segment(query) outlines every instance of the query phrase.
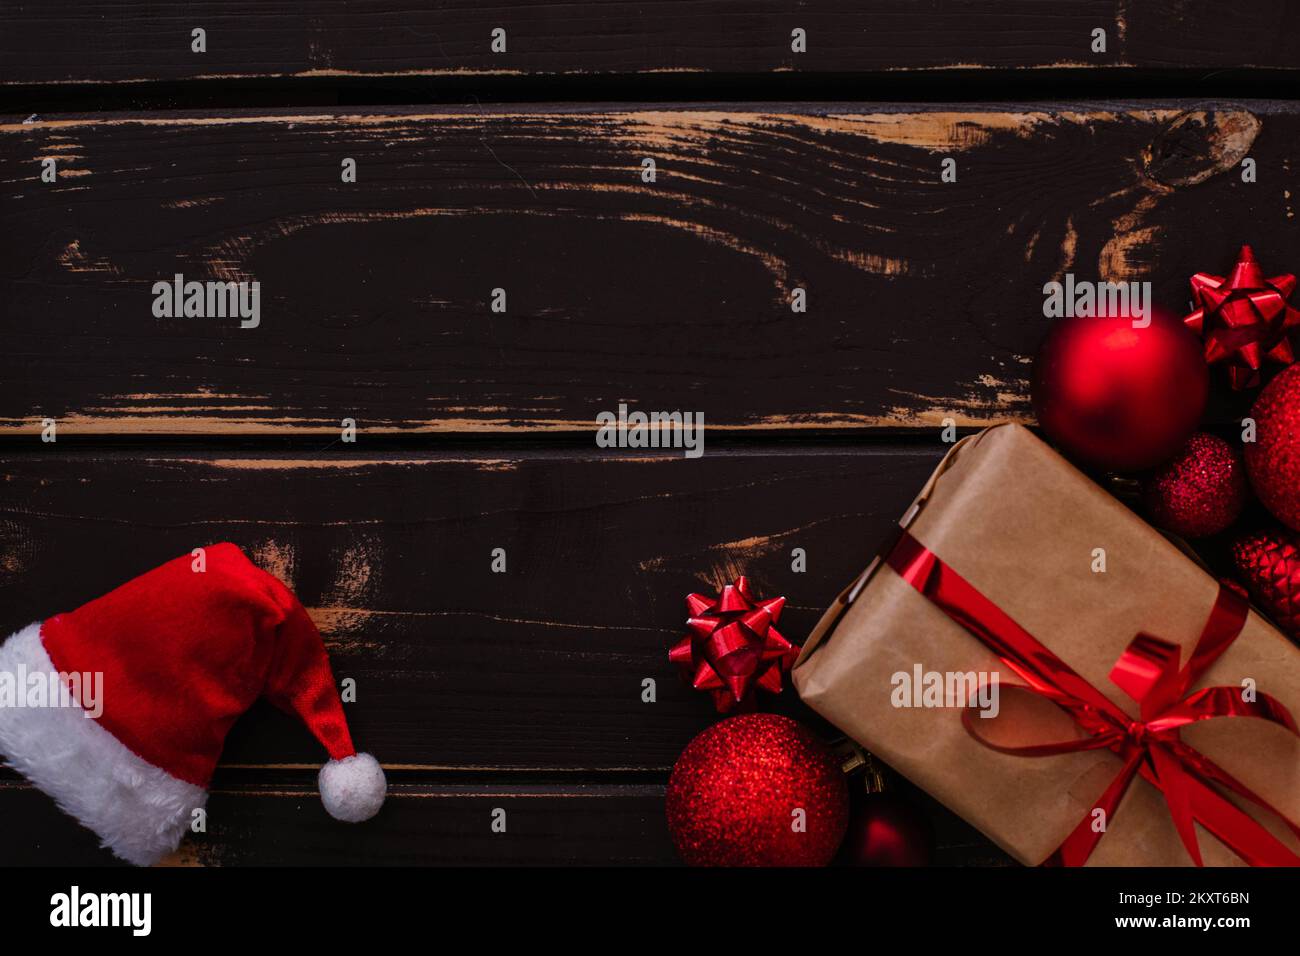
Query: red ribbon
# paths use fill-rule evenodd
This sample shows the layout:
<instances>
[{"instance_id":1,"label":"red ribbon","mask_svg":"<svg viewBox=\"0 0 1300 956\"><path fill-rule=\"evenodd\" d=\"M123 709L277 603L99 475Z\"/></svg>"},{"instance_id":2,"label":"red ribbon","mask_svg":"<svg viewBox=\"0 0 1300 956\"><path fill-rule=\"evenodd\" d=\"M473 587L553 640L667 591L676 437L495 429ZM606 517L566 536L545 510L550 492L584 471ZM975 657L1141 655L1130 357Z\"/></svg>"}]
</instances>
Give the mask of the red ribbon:
<instances>
[{"instance_id":1,"label":"red ribbon","mask_svg":"<svg viewBox=\"0 0 1300 956\"><path fill-rule=\"evenodd\" d=\"M725 585L717 598L695 593L686 596L689 633L670 649L669 660L678 664L695 689L711 693L718 712L724 713L736 708L753 709L755 687L774 694L782 691L782 671L789 671L800 649L784 638L776 628L785 602L784 596L760 601L755 599L746 577L740 575L733 584Z\"/></svg>"},{"instance_id":2,"label":"red ribbon","mask_svg":"<svg viewBox=\"0 0 1300 956\"><path fill-rule=\"evenodd\" d=\"M1227 362L1232 387L1237 390L1257 386L1261 379L1260 369L1266 360L1284 365L1291 365L1296 360L1290 336L1300 327L1300 313L1285 302L1296 288L1296 275L1286 274L1266 279L1249 246L1243 246L1232 273L1228 278L1199 272L1190 279L1195 310L1184 318L1184 323L1198 334L1204 334L1204 356L1208 364Z\"/></svg>"},{"instance_id":3,"label":"red ribbon","mask_svg":"<svg viewBox=\"0 0 1300 956\"><path fill-rule=\"evenodd\" d=\"M1007 754L1035 757L1109 748L1123 760L1122 768L1097 802L1108 825L1125 792L1138 774L1162 792L1179 836L1196 865L1203 865L1194 826L1197 822L1250 865L1300 865L1300 857L1213 787L1215 783L1275 815L1299 838L1300 827L1180 738L1181 729L1194 721L1220 717L1253 717L1277 724L1300 737L1294 718L1282 704L1263 692L1248 702L1239 687L1219 686L1188 692L1198 679L1240 634L1249 607L1239 595L1221 586L1204 628L1185 666L1179 670L1180 647L1147 634L1138 634L1116 662L1109 678L1139 705L1139 717L1135 721L905 530L886 560L894 571L998 656L1004 664L1025 681L1028 690L1050 700L1068 712L1086 736L1066 741L1018 747L1001 746L979 736L971 708L963 709L963 725L984 746ZM1095 810L1087 815L1045 863L1075 867L1086 862L1105 832L1093 828Z\"/></svg>"}]
</instances>

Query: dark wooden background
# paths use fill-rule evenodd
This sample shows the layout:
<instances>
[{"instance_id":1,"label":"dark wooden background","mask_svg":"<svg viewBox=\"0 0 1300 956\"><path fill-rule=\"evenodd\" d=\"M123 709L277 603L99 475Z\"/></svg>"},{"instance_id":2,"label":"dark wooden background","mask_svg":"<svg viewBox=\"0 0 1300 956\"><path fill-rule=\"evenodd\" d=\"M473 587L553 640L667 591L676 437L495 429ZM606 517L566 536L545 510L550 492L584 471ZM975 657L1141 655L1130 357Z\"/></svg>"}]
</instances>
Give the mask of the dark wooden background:
<instances>
[{"instance_id":1,"label":"dark wooden background","mask_svg":"<svg viewBox=\"0 0 1300 956\"><path fill-rule=\"evenodd\" d=\"M1043 330L1041 284L1056 277L1151 280L1159 305L1178 313L1191 272L1226 270L1237 245L1249 240L1275 273L1296 265L1300 114L1293 100L1300 11L1287 3L1061 2L689 0L414 4L397 0L167 4L79 0L0 8L0 322L0 634L70 608L193 546L231 539L296 590L323 631L338 676L357 679L354 735L388 767L393 794L378 819L354 828L329 821L314 791L318 748L292 720L261 706L235 727L212 790L209 833L187 839L178 863L668 863L675 859L662 817L663 784L681 747L716 718L707 700L679 684L665 652L681 632L684 594L748 573L762 593L789 596L784 632L798 640L865 561L944 451L938 427L1028 418L1028 367ZM108 863L107 853L15 774L0 770L0 863ZM705 457L596 449L595 415L618 405L705 413ZM262 282L262 326L244 331L232 320L153 318L151 284L174 275ZM1004 855L922 794L913 794L936 822L939 863L1003 863ZM830 735L789 693L773 705ZM1244 184L1236 170L1247 155L1258 163L1259 182ZM508 53L487 52L494 26L508 30ZM789 52L793 27L809 30L809 53ZM509 811L508 835L489 831L494 806ZM208 53L190 53L189 30L207 29ZM358 421L356 444L338 442L340 419ZM58 159L58 183L39 182L44 157ZM40 442L41 419L59 421L59 442ZM1092 28L1107 30L1108 53L1089 52ZM342 158L358 161L358 183L340 183ZM508 290L507 313L487 308L494 287ZM793 288L808 290L807 314L789 310ZM957 183L939 182L944 157L957 159ZM496 547L508 551L507 574L489 571ZM791 572L791 549L806 549L807 573ZM640 702L644 678L658 681L658 702ZM657 163L656 183L639 178L644 157Z\"/></svg>"}]
</instances>

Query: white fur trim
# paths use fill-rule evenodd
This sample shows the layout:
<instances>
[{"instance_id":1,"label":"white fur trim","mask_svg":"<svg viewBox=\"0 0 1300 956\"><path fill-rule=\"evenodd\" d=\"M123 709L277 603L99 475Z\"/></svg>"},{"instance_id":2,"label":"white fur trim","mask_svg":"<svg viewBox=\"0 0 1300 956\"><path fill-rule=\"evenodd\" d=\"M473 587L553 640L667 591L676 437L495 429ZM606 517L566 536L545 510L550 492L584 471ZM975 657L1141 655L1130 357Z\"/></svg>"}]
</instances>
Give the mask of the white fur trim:
<instances>
[{"instance_id":1,"label":"white fur trim","mask_svg":"<svg viewBox=\"0 0 1300 956\"><path fill-rule=\"evenodd\" d=\"M386 778L378 761L369 753L360 753L340 760L331 760L321 768L319 779L319 787L323 804L330 815L344 822L360 822L371 818L377 813L384 802L387 790Z\"/></svg>"},{"instance_id":2,"label":"white fur trim","mask_svg":"<svg viewBox=\"0 0 1300 956\"><path fill-rule=\"evenodd\" d=\"M0 707L0 755L63 810L101 837L101 844L121 858L137 865L151 865L176 848L190 823L193 810L206 805L206 790L178 779L137 756L81 708L75 707ZM0 644L0 672L52 673L55 669L41 641L39 621L19 631ZM105 688L104 695L111 707L112 688Z\"/></svg>"}]
</instances>

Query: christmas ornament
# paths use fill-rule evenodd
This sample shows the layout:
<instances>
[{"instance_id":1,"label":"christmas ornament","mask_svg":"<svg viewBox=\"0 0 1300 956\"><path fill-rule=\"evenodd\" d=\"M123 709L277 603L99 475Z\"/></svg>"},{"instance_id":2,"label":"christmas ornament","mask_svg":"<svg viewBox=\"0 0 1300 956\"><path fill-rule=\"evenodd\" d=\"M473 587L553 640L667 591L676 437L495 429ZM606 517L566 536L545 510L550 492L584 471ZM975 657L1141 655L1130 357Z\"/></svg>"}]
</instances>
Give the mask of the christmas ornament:
<instances>
[{"instance_id":1,"label":"christmas ornament","mask_svg":"<svg viewBox=\"0 0 1300 956\"><path fill-rule=\"evenodd\" d=\"M786 599L781 596L756 603L746 577L740 576L732 585L725 585L717 599L693 592L686 598L689 634L670 650L669 660L680 665L684 675L696 689L711 692L717 712L726 712L743 703L750 704L755 687L777 694L782 690L782 670L788 672L800 650L784 638L775 628Z\"/></svg>"},{"instance_id":2,"label":"christmas ornament","mask_svg":"<svg viewBox=\"0 0 1300 956\"><path fill-rule=\"evenodd\" d=\"M666 794L666 815L674 844L685 863L698 866L822 866L831 861L844 833L849 808L846 781L834 756L809 730L789 718L768 714L747 714L728 718L701 733L686 748L674 766Z\"/></svg>"},{"instance_id":3,"label":"christmas ornament","mask_svg":"<svg viewBox=\"0 0 1300 956\"><path fill-rule=\"evenodd\" d=\"M913 867L928 866L931 860L933 837L932 828L928 820L916 806L890 789L879 793L864 793L852 799L849 823L839 858L849 865L869 867Z\"/></svg>"},{"instance_id":4,"label":"christmas ornament","mask_svg":"<svg viewBox=\"0 0 1300 956\"><path fill-rule=\"evenodd\" d=\"M1250 482L1261 502L1278 518L1293 529L1300 530L1300 366L1293 365L1282 372L1262 390L1252 407L1251 416L1256 424L1255 441L1245 443L1245 459Z\"/></svg>"},{"instance_id":5,"label":"christmas ornament","mask_svg":"<svg viewBox=\"0 0 1300 956\"><path fill-rule=\"evenodd\" d=\"M1144 509L1154 524L1173 533L1190 538L1215 534L1227 529L1241 513L1247 499L1245 470L1239 453L1224 439L1204 433L1197 433L1190 438L1179 453L1145 480L1142 491Z\"/></svg>"},{"instance_id":6,"label":"christmas ornament","mask_svg":"<svg viewBox=\"0 0 1300 956\"><path fill-rule=\"evenodd\" d=\"M260 697L297 716L330 754L318 780L325 809L337 819L356 823L376 814L386 794L385 775L373 756L355 751L320 634L294 595L275 578L254 566L234 544L208 546L200 559L188 555L166 563L78 609L28 626L0 643L0 673L49 676L51 688L66 689L58 675L103 675L73 695L68 707L0 707L0 755L98 837L118 856L137 865L150 865L177 847L196 809L205 805L208 785L230 725Z\"/></svg>"},{"instance_id":7,"label":"christmas ornament","mask_svg":"<svg viewBox=\"0 0 1300 956\"><path fill-rule=\"evenodd\" d=\"M856 759L848 765L858 762L863 771L861 776L851 772L849 824L837 858L838 862L848 865L870 867L926 866L930 864L934 839L933 829L928 818L911 802L889 787L871 755L852 744Z\"/></svg>"},{"instance_id":8,"label":"christmas ornament","mask_svg":"<svg viewBox=\"0 0 1300 956\"><path fill-rule=\"evenodd\" d=\"M1300 539L1290 533L1269 530L1259 532L1243 537L1234 544L1232 554L1236 568L1255 602L1266 612L1282 631L1294 641L1300 643Z\"/></svg>"},{"instance_id":9,"label":"christmas ornament","mask_svg":"<svg viewBox=\"0 0 1300 956\"><path fill-rule=\"evenodd\" d=\"M1199 272L1190 279L1195 310L1183 319L1184 323L1204 339L1204 357L1208 364L1226 363L1233 389L1253 387L1260 383L1260 370L1265 361L1288 365L1295 361L1291 334L1300 324L1300 313L1286 303L1295 288L1296 276L1285 274L1266 279L1249 246L1243 245L1232 274L1226 278Z\"/></svg>"},{"instance_id":10,"label":"christmas ornament","mask_svg":"<svg viewBox=\"0 0 1300 956\"><path fill-rule=\"evenodd\" d=\"M1145 326L1127 317L1077 317L1058 320L1046 338L1035 362L1032 402L1042 427L1070 455L1091 465L1121 471L1135 471L1153 466L1172 456L1196 427L1205 405L1208 389L1208 373L1195 338L1176 322L1155 314Z\"/></svg>"}]
</instances>

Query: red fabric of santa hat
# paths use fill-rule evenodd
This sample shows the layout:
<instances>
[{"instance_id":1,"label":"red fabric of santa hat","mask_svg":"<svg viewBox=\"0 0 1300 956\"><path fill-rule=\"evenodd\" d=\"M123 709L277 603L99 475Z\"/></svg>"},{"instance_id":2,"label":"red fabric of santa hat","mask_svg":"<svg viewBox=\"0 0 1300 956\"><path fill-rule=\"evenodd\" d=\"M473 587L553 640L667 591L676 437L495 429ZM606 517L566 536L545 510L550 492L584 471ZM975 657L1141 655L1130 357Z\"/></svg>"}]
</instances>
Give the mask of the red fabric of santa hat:
<instances>
[{"instance_id":1,"label":"red fabric of santa hat","mask_svg":"<svg viewBox=\"0 0 1300 956\"><path fill-rule=\"evenodd\" d=\"M0 644L0 674L25 675L25 686L40 685L39 675L58 674L51 684L69 692L34 706L32 701L11 701L0 707L0 756L98 836L117 856L147 866L175 849L207 795L207 788L230 726L261 696L301 719L330 755L318 778L324 807L336 819L357 823L377 814L387 792L384 773L373 756L355 751L321 637L294 594L275 578L253 565L237 546L226 542L166 563L70 613L60 614L22 629Z\"/></svg>"}]
</instances>

